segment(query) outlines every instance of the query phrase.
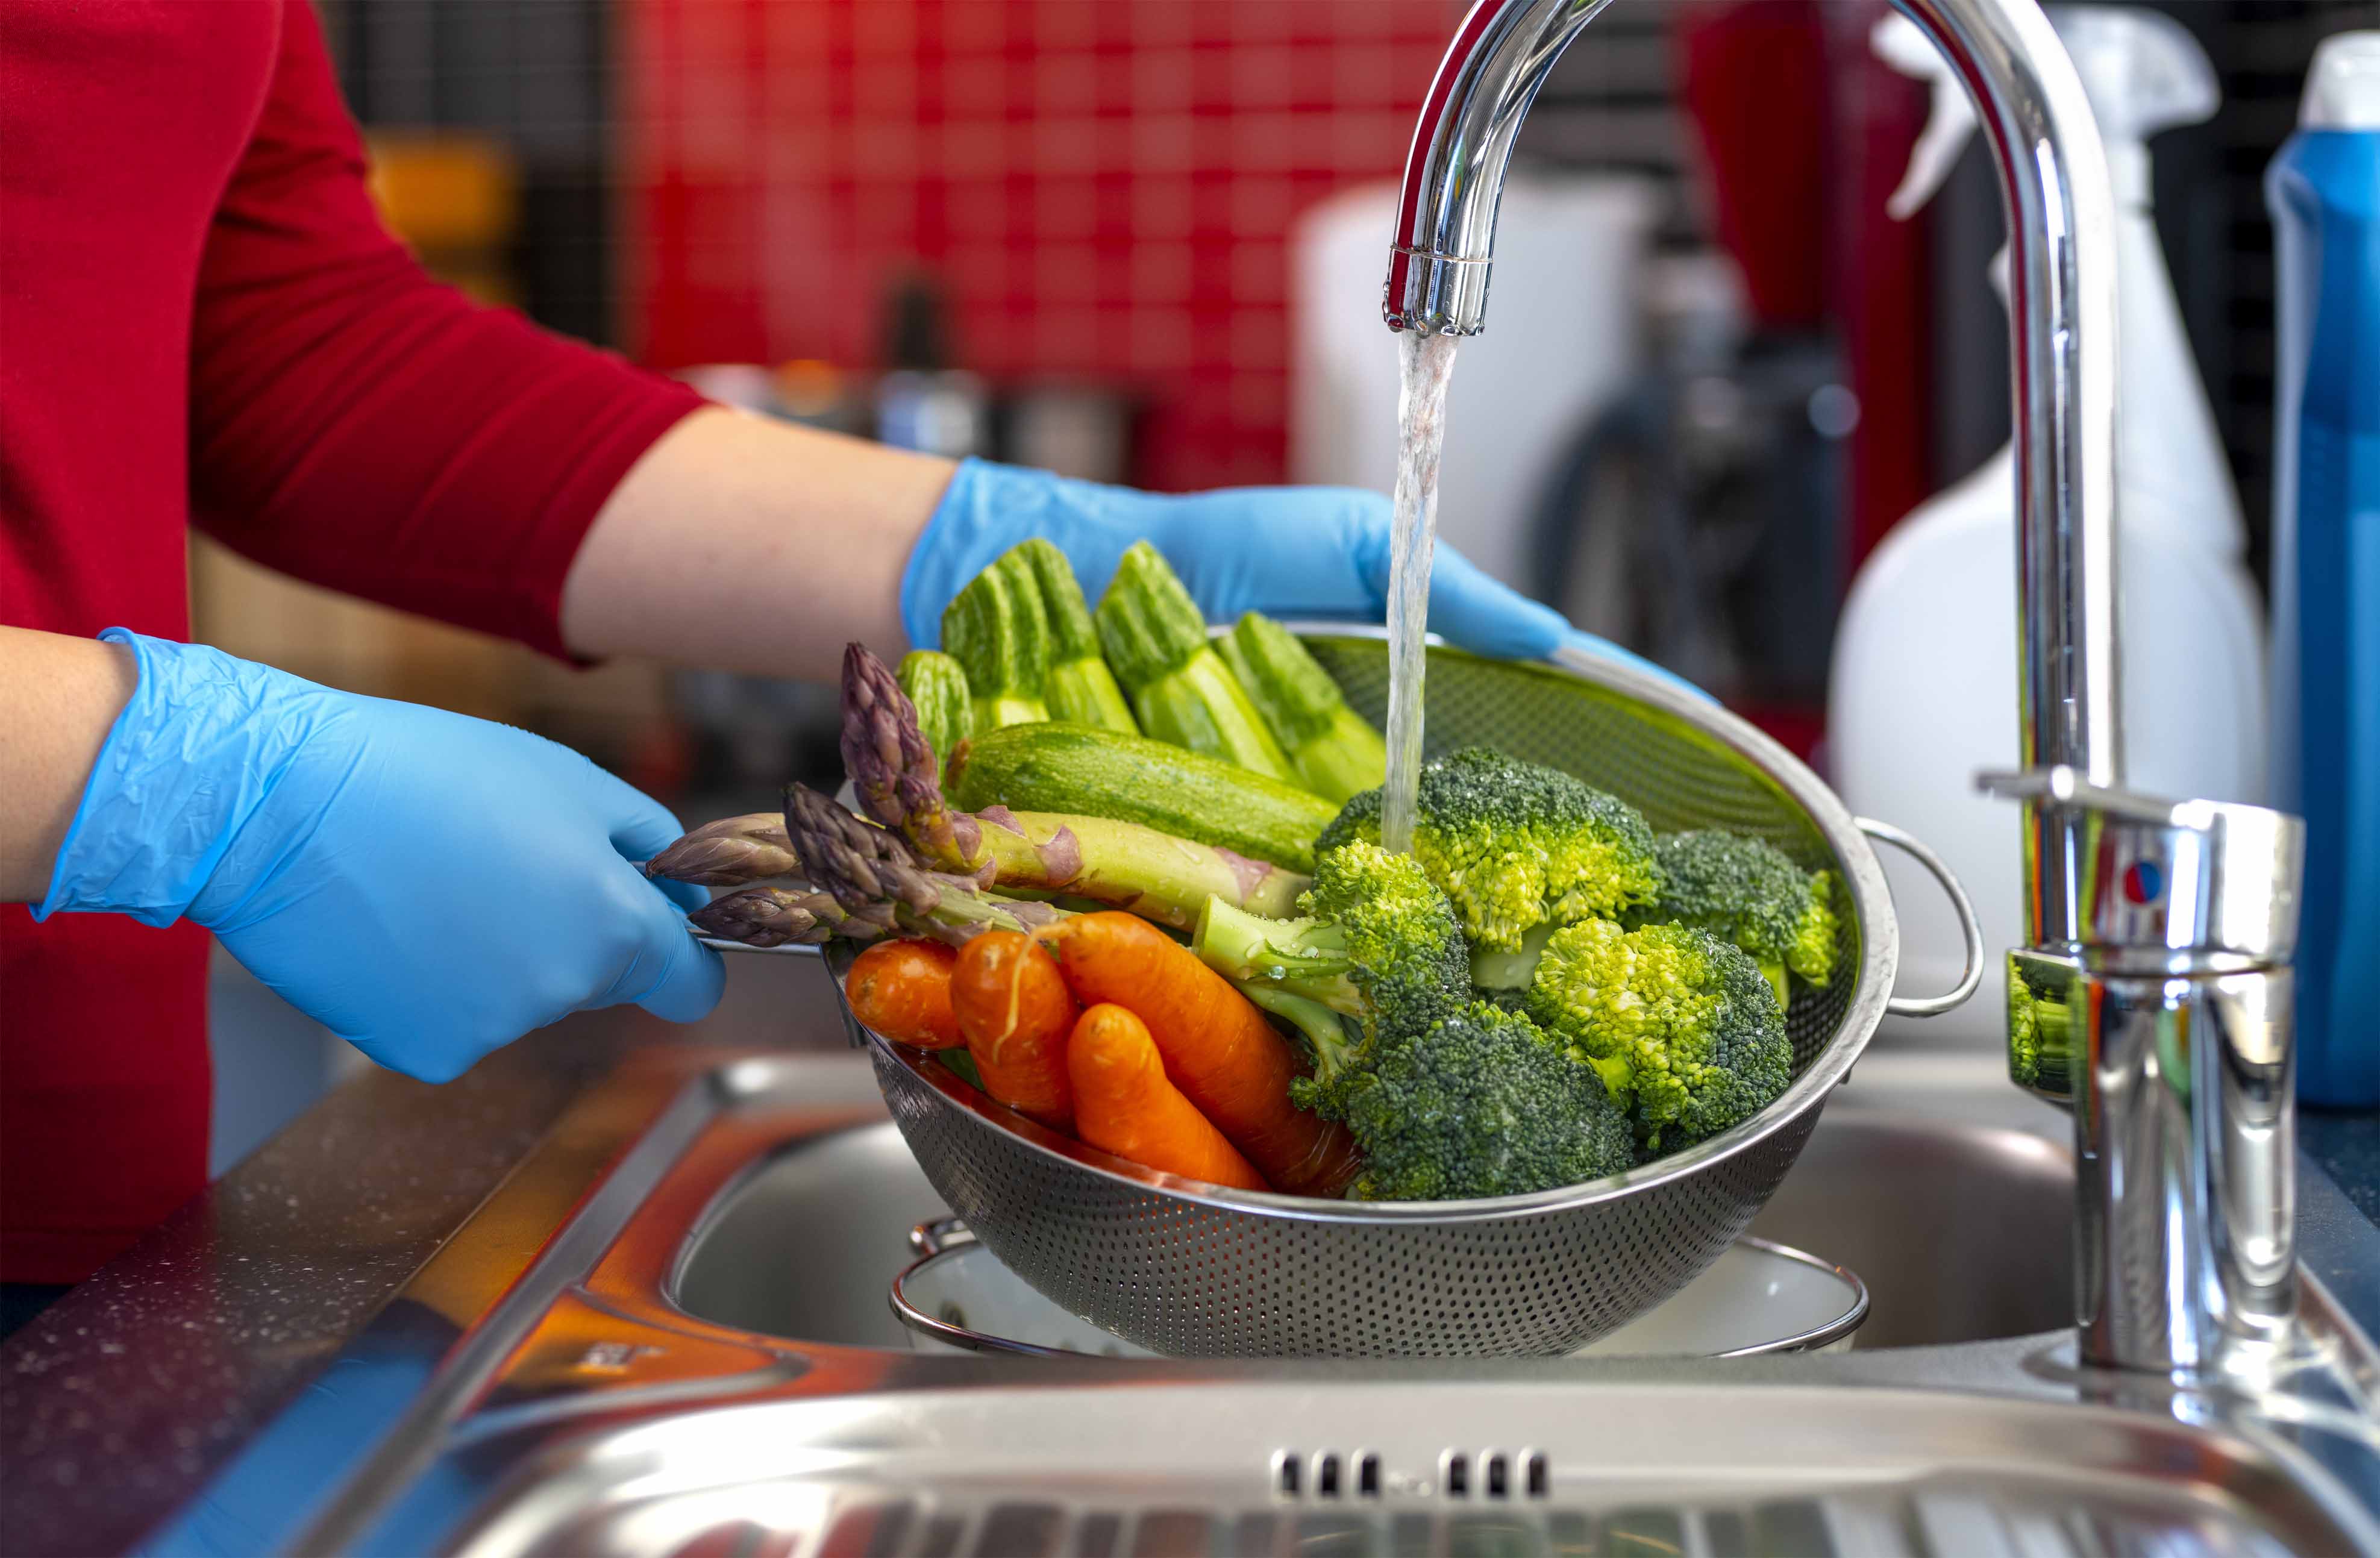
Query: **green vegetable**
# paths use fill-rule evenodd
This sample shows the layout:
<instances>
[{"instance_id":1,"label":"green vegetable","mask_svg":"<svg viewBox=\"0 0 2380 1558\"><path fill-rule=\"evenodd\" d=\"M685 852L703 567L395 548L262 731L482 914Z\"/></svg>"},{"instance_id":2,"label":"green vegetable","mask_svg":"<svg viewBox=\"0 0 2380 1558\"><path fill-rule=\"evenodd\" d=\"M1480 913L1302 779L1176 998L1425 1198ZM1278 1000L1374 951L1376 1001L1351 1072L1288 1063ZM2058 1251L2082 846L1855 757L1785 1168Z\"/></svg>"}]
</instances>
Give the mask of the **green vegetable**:
<instances>
[{"instance_id":1,"label":"green vegetable","mask_svg":"<svg viewBox=\"0 0 2380 1558\"><path fill-rule=\"evenodd\" d=\"M847 775L863 809L880 828L905 841L920 863L1009 892L1067 895L1123 908L1181 931L1190 928L1211 895L1259 914L1287 915L1307 884L1306 877L1234 853L1114 818L991 808L979 814L951 808L910 702L899 695L893 674L862 645L853 643L845 651L840 740Z\"/></svg>"},{"instance_id":2,"label":"green vegetable","mask_svg":"<svg viewBox=\"0 0 2380 1558\"><path fill-rule=\"evenodd\" d=\"M2070 1093L2072 1084L2071 1030L2073 1016L2066 1001L2051 993L2035 992L2012 964L2008 975L2008 1008L2010 1066L2011 1078L2022 1087L2039 1087L2062 1096Z\"/></svg>"},{"instance_id":3,"label":"green vegetable","mask_svg":"<svg viewBox=\"0 0 2380 1558\"><path fill-rule=\"evenodd\" d=\"M1153 547L1143 541L1126 550L1094 616L1108 663L1131 697L1143 731L1150 736L1286 782L1293 777L1289 761L1230 668L1210 645L1205 621L1172 568Z\"/></svg>"},{"instance_id":4,"label":"green vegetable","mask_svg":"<svg viewBox=\"0 0 2380 1558\"><path fill-rule=\"evenodd\" d=\"M1056 722L996 729L976 736L954 755L948 768L951 798L971 812L1000 804L1017 810L1075 813L1125 821L1303 872L1314 869L1314 840L1336 813L1330 803L1285 783L1160 741L1082 725Z\"/></svg>"},{"instance_id":5,"label":"green vegetable","mask_svg":"<svg viewBox=\"0 0 2380 1558\"><path fill-rule=\"evenodd\" d=\"M1339 687L1297 638L1278 623L1250 611L1217 646L1289 758L1293 774L1307 789L1339 803L1385 783L1386 753L1384 736L1347 705Z\"/></svg>"},{"instance_id":6,"label":"green vegetable","mask_svg":"<svg viewBox=\"0 0 2380 1558\"><path fill-rule=\"evenodd\" d=\"M1267 1005L1295 1022L1312 1047L1313 1075L1293 1083L1293 1097L1302 1109L1335 1114L1328 1097L1383 1043L1414 1039L1464 1003L1469 996L1467 951L1450 905L1414 860L1359 841L1320 856L1312 885L1298 901L1300 919L1266 919L1216 898L1209 899L1198 919L1192 950L1255 998L1257 991L1299 998L1323 1007L1327 1019L1294 1005Z\"/></svg>"},{"instance_id":7,"label":"green vegetable","mask_svg":"<svg viewBox=\"0 0 2380 1558\"><path fill-rule=\"evenodd\" d=\"M921 650L909 652L900 663L897 675L899 686L916 711L918 726L940 769L955 748L972 730L971 693L965 673L957 661L947 653Z\"/></svg>"},{"instance_id":8,"label":"green vegetable","mask_svg":"<svg viewBox=\"0 0 2380 1558\"><path fill-rule=\"evenodd\" d=\"M941 625L942 648L959 663L972 690L973 729L980 731L1050 719L1044 692L1050 649L1046 610L1033 568L1013 549L996 559L963 589L944 611Z\"/></svg>"},{"instance_id":9,"label":"green vegetable","mask_svg":"<svg viewBox=\"0 0 2380 1558\"><path fill-rule=\"evenodd\" d=\"M1623 1171L1635 1162L1635 1141L1630 1124L1595 1071L1563 1053L1525 1016L1477 1003L1458 1008L1415 1038L1381 1046L1372 1064L1344 1085L1337 1103L1366 1156L1366 1167L1348 1193L1354 1198L1386 1200L1433 1199L1523 1194L1577 1184Z\"/></svg>"},{"instance_id":10,"label":"green vegetable","mask_svg":"<svg viewBox=\"0 0 2380 1558\"><path fill-rule=\"evenodd\" d=\"M1775 846L1753 838L1709 829L1663 836L1656 845L1664 882L1658 899L1630 916L1634 923L1675 922L1706 930L1753 955L1775 989L1780 1004L1789 1004L1788 969L1815 988L1828 985L1835 968L1839 922L1833 905L1833 872L1803 870Z\"/></svg>"},{"instance_id":11,"label":"green vegetable","mask_svg":"<svg viewBox=\"0 0 2380 1558\"><path fill-rule=\"evenodd\" d=\"M1064 554L1050 542L1036 537L1020 543L1006 555L1017 558L1033 573L1045 611L1049 647L1044 695L1051 718L1135 734L1139 729L1117 680L1103 659L1088 604Z\"/></svg>"},{"instance_id":12,"label":"green vegetable","mask_svg":"<svg viewBox=\"0 0 2380 1558\"><path fill-rule=\"evenodd\" d=\"M1588 920L1557 931L1548 938L1525 999L1526 1011L1568 1053L1593 1065L1613 1095L1628 1108L1638 1140L1648 1153L1672 1150L1730 1128L1778 1098L1790 1081L1792 1053L1775 993L1750 955L1704 931L1681 925L1652 925L1631 931L1607 921Z\"/></svg>"},{"instance_id":13,"label":"green vegetable","mask_svg":"<svg viewBox=\"0 0 2380 1558\"><path fill-rule=\"evenodd\" d=\"M1468 936L1487 948L1517 952L1531 927L1611 916L1655 898L1662 883L1652 831L1632 806L1560 772L1475 747L1427 763L1421 770L1413 853L1453 905ZM1354 797L1315 844L1326 851L1353 838L1378 841L1380 792L1374 789Z\"/></svg>"}]
</instances>

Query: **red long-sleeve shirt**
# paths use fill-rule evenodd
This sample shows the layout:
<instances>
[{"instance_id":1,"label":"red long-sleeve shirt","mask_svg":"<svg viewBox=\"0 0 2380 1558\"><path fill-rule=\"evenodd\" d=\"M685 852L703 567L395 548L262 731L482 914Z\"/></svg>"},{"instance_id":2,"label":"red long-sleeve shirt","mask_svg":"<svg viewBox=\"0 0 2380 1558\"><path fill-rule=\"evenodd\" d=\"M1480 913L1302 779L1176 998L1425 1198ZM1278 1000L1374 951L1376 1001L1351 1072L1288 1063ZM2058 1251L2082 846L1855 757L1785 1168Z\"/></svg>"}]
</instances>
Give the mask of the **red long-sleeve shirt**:
<instances>
[{"instance_id":1,"label":"red long-sleeve shirt","mask_svg":"<svg viewBox=\"0 0 2380 1558\"><path fill-rule=\"evenodd\" d=\"M690 392L435 285L382 226L368 198L360 140L339 99L315 15L303 0L79 0L79 4L0 5L0 621L83 636L115 624L169 638L188 633L185 526L193 522L253 558L311 581L561 652L557 618L563 579L588 525L637 456L699 401ZM78 1281L203 1186L208 1114L204 935L187 924L152 931L115 916L68 914L36 927L19 906L0 907L0 1281Z\"/></svg>"}]
</instances>

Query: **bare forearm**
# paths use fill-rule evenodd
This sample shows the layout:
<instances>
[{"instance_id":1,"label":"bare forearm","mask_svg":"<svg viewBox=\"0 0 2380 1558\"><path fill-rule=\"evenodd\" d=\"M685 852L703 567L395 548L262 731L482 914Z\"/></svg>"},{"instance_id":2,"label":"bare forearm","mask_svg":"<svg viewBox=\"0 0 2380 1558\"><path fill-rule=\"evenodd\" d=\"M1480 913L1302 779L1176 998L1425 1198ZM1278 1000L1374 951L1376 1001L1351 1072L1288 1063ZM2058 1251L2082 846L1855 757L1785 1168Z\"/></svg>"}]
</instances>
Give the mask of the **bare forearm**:
<instances>
[{"instance_id":1,"label":"bare forearm","mask_svg":"<svg viewBox=\"0 0 2380 1558\"><path fill-rule=\"evenodd\" d=\"M0 902L38 903L46 894L57 853L108 732L134 689L136 674L131 654L115 645L18 628L0 627Z\"/></svg>"},{"instance_id":2,"label":"bare forearm","mask_svg":"<svg viewBox=\"0 0 2380 1558\"><path fill-rule=\"evenodd\" d=\"M565 582L561 616L565 641L589 656L638 655L680 664L822 679L834 676L844 644L857 639L892 653L906 643L898 610L903 567L953 471L950 462L722 409L693 414L658 442L622 482L590 529Z\"/></svg>"}]
</instances>

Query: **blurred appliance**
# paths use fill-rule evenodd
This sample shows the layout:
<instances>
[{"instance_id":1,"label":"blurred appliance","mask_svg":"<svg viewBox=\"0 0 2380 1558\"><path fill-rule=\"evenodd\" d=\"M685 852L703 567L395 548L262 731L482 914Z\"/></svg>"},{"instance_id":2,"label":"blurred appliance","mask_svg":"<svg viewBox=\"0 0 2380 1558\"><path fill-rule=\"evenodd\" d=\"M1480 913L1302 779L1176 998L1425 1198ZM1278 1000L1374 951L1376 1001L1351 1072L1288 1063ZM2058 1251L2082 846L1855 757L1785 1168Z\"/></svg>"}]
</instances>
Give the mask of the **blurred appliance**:
<instances>
[{"instance_id":1,"label":"blurred appliance","mask_svg":"<svg viewBox=\"0 0 2380 1558\"><path fill-rule=\"evenodd\" d=\"M954 458L987 453L989 439L989 405L983 383L976 375L954 368L941 290L923 274L907 277L895 286L888 304L886 372L878 383L876 395L876 435L885 444Z\"/></svg>"},{"instance_id":2,"label":"blurred appliance","mask_svg":"<svg viewBox=\"0 0 2380 1558\"><path fill-rule=\"evenodd\" d=\"M1002 396L995 409L995 453L1008 463L1050 470L1062 477L1121 484L1130 480L1135 405L1123 393L1093 385L1047 383L1022 386Z\"/></svg>"},{"instance_id":3,"label":"blurred appliance","mask_svg":"<svg viewBox=\"0 0 2380 1558\"><path fill-rule=\"evenodd\" d=\"M1747 321L1739 274L1728 257L1706 251L1655 261L1649 292L1655 362L1564 444L1534 517L1531 588L1585 628L1633 649L1764 719L1781 740L1805 749L1825 688L1840 565L1843 440L1858 425L1858 401L1842 383L1839 353L1826 337L1807 328L1754 328Z\"/></svg>"},{"instance_id":4,"label":"blurred appliance","mask_svg":"<svg viewBox=\"0 0 2380 1558\"><path fill-rule=\"evenodd\" d=\"M1660 212L1651 185L1628 176L1514 176L1505 185L1492 286L1506 316L1529 320L1529 329L1489 332L1463 341L1451 388L1438 534L1490 575L1524 590L1538 590L1533 537L1541 499L1568 440L1631 379L1642 360L1638 301L1645 260ZM1352 189L1308 211L1292 236L1291 479L1390 491L1394 480L1399 378L1395 337L1379 327L1379 257L1394 225L1395 185Z\"/></svg>"},{"instance_id":5,"label":"blurred appliance","mask_svg":"<svg viewBox=\"0 0 2380 1558\"><path fill-rule=\"evenodd\" d=\"M2147 139L2162 129L2211 117L2219 93L2211 65L2186 30L2152 8L2052 6L2048 12L2080 75L2106 144L2118 205L2117 252L2119 356L2118 514L2126 778L2143 793L2254 803L2264 797L2265 724L2262 615L2243 561L2245 530L2205 394L2198 379L2152 222ZM1918 832L1936 845L1971 891L1990 946L2009 948L2025 938L2018 840L2006 807L1974 791L1975 773L2018 767L2018 730L2006 714L2018 673L2015 478L2012 448L2004 447L1973 474L1916 508L1867 559L1844 610L1834 674L1828 750L1837 788L1856 811ZM1896 16L1876 29L1876 48L1900 70L1931 79L1937 111L1891 206L1896 216L1912 215L1940 184L1973 122L1963 84L1913 25ZM1912 877L1887 863L1903 911L1903 968L1912 988L1959 968L1964 950L1960 928L1926 906ZM2001 1040L2002 1003L1983 999L1937 1026L1978 1043ZM2004 264L1993 275L2007 298Z\"/></svg>"}]
</instances>

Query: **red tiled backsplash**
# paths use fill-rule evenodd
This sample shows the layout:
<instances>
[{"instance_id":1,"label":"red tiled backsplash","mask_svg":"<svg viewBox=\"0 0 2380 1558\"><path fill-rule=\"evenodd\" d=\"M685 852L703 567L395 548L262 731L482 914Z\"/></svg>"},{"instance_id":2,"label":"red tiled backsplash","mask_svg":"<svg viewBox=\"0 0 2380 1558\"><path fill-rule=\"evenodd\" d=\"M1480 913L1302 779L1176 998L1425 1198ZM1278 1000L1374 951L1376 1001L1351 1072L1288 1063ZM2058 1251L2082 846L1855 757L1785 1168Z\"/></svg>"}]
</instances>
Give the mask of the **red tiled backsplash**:
<instances>
[{"instance_id":1,"label":"red tiled backsplash","mask_svg":"<svg viewBox=\"0 0 2380 1558\"><path fill-rule=\"evenodd\" d=\"M864 368L877 361L887 285L920 264L946 288L960 362L997 380L1046 375L1113 382L1138 391L1148 407L1137 478L1161 490L1281 480L1286 464L1288 230L1298 212L1342 188L1399 174L1417 106L1461 10L1451 0L635 0L623 10L629 316L637 355L657 367L811 357Z\"/></svg>"}]
</instances>

